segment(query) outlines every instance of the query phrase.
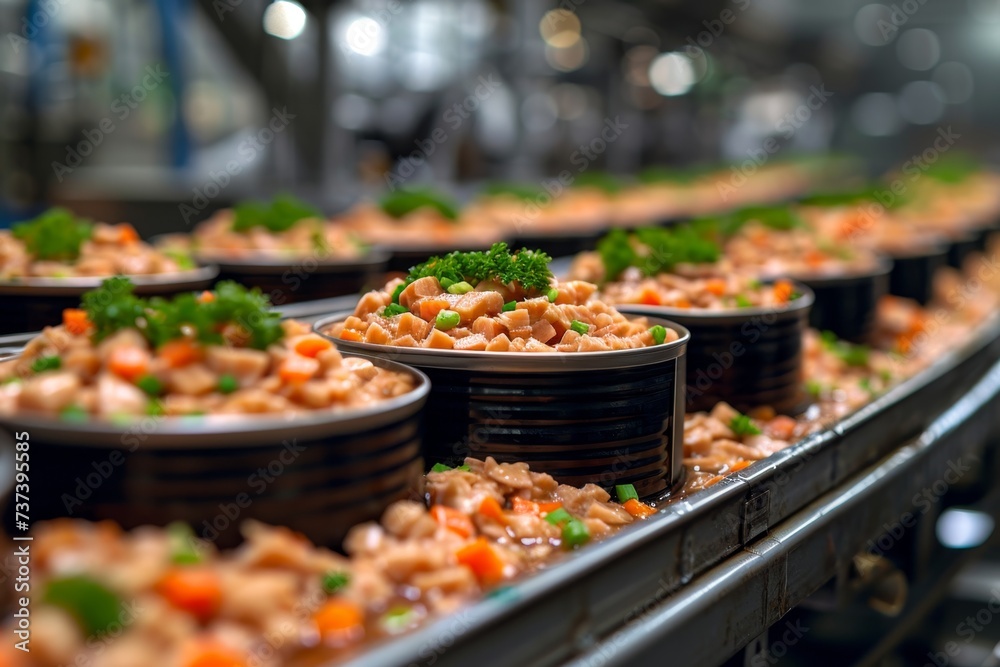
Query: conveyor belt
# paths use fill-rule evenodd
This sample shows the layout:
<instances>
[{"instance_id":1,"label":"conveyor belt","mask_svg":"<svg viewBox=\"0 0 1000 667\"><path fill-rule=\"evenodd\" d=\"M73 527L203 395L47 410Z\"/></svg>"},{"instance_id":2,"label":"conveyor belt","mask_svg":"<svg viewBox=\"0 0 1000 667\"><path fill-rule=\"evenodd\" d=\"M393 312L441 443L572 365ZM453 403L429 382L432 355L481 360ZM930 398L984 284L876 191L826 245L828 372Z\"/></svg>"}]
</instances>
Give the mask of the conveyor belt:
<instances>
[{"instance_id":1,"label":"conveyor belt","mask_svg":"<svg viewBox=\"0 0 1000 667\"><path fill-rule=\"evenodd\" d=\"M600 665L601 649L624 638L640 652L650 641L675 664L716 664L747 643L800 599L831 577L835 566L861 549L846 530L853 524L868 539L878 534L878 528L895 510L909 485L933 477L945 454L966 443L982 444L998 417L982 407L1000 395L1000 328L995 321L967 346L951 353L923 373L902 384L843 422L677 503L644 523L570 556L561 563L495 594L492 598L399 639L373 648L351 665L539 666L560 664L582 652ZM689 642L697 627L717 628L718 641ZM680 659L681 646L695 644L707 653ZM657 623L635 621L647 608L656 610ZM781 569L800 548L807 557L792 568ZM850 500L852 494L864 491L861 502ZM877 462L889 455L887 469Z\"/></svg>"}]
</instances>

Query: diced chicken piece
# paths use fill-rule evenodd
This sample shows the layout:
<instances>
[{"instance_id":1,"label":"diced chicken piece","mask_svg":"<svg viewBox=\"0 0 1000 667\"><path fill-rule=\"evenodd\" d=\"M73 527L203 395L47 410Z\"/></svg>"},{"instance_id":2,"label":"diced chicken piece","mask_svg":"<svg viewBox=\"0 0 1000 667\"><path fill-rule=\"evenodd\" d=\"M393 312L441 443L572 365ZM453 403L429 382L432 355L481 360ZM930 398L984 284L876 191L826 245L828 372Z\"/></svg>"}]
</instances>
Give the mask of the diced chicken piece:
<instances>
[{"instance_id":1,"label":"diced chicken piece","mask_svg":"<svg viewBox=\"0 0 1000 667\"><path fill-rule=\"evenodd\" d=\"M512 339L520 339L526 342L526 341L532 337L534 331L532 325L520 326L522 327L511 328L508 333L509 337Z\"/></svg>"},{"instance_id":2,"label":"diced chicken piece","mask_svg":"<svg viewBox=\"0 0 1000 667\"><path fill-rule=\"evenodd\" d=\"M426 297L433 297L445 293L437 279L431 276L427 276L416 280L405 288L398 298L399 304L408 309L417 301L421 298Z\"/></svg>"},{"instance_id":3,"label":"diced chicken piece","mask_svg":"<svg viewBox=\"0 0 1000 667\"><path fill-rule=\"evenodd\" d=\"M72 372L47 372L25 381L21 390L19 400L20 407L27 410L35 410L55 413L72 404L81 385L79 378Z\"/></svg>"},{"instance_id":4,"label":"diced chicken piece","mask_svg":"<svg viewBox=\"0 0 1000 667\"><path fill-rule=\"evenodd\" d=\"M259 388L241 389L230 396L220 408L221 413L246 413L250 414L265 413L275 413L284 411L290 407L289 401L283 397Z\"/></svg>"},{"instance_id":5,"label":"diced chicken piece","mask_svg":"<svg viewBox=\"0 0 1000 667\"><path fill-rule=\"evenodd\" d=\"M530 338L525 341L524 352L550 352L555 351L555 348L545 344L533 338Z\"/></svg>"},{"instance_id":6,"label":"diced chicken piece","mask_svg":"<svg viewBox=\"0 0 1000 667\"><path fill-rule=\"evenodd\" d=\"M240 386L251 386L264 376L270 366L270 357L266 351L244 348L237 348L222 346L207 346L205 354L205 366L218 375L231 375L236 378Z\"/></svg>"},{"instance_id":7,"label":"diced chicken piece","mask_svg":"<svg viewBox=\"0 0 1000 667\"><path fill-rule=\"evenodd\" d=\"M454 339L446 333L435 328L434 327L424 341L424 346L429 348L446 349L453 349L455 345Z\"/></svg>"},{"instance_id":8,"label":"diced chicken piece","mask_svg":"<svg viewBox=\"0 0 1000 667\"><path fill-rule=\"evenodd\" d=\"M427 545L408 541L401 543L388 545L375 557L383 572L391 579L398 582L406 582L417 572L432 572L442 569L447 563L447 555L442 548L434 548L437 544Z\"/></svg>"},{"instance_id":9,"label":"diced chicken piece","mask_svg":"<svg viewBox=\"0 0 1000 667\"><path fill-rule=\"evenodd\" d=\"M713 408L710 414L711 417L721 423L727 425L731 424L734 418L740 416L740 413L727 403L723 402L718 402Z\"/></svg>"},{"instance_id":10,"label":"diced chicken piece","mask_svg":"<svg viewBox=\"0 0 1000 667\"><path fill-rule=\"evenodd\" d=\"M94 349L88 346L86 347L75 347L66 351L62 356L62 366L65 370L73 372L82 377L90 377L95 375L100 369L100 359Z\"/></svg>"},{"instance_id":11,"label":"diced chicken piece","mask_svg":"<svg viewBox=\"0 0 1000 667\"><path fill-rule=\"evenodd\" d=\"M633 518L625 509L620 506L601 502L593 502L588 509L586 517L598 519L609 525L624 525L632 522Z\"/></svg>"},{"instance_id":12,"label":"diced chicken piece","mask_svg":"<svg viewBox=\"0 0 1000 667\"><path fill-rule=\"evenodd\" d=\"M345 357L343 360L343 366L359 377L365 380L370 380L379 374L379 370L370 360L357 357Z\"/></svg>"},{"instance_id":13,"label":"diced chicken piece","mask_svg":"<svg viewBox=\"0 0 1000 667\"><path fill-rule=\"evenodd\" d=\"M412 335L406 335L396 339L394 345L401 347L419 347L420 343L414 339Z\"/></svg>"},{"instance_id":14,"label":"diced chicken piece","mask_svg":"<svg viewBox=\"0 0 1000 667\"><path fill-rule=\"evenodd\" d=\"M481 316L492 316L501 313L504 303L503 298L498 292L479 292L473 291L465 294L452 306L452 310L460 314L463 322L472 322Z\"/></svg>"},{"instance_id":15,"label":"diced chicken piece","mask_svg":"<svg viewBox=\"0 0 1000 667\"><path fill-rule=\"evenodd\" d=\"M589 336L581 336L577 344L577 348L579 352L598 351L606 351L612 349L604 339L587 335Z\"/></svg>"},{"instance_id":16,"label":"diced chicken piece","mask_svg":"<svg viewBox=\"0 0 1000 667\"><path fill-rule=\"evenodd\" d=\"M488 341L480 334L475 334L459 339L455 341L455 349L468 350L482 351L486 350Z\"/></svg>"},{"instance_id":17,"label":"diced chicken piece","mask_svg":"<svg viewBox=\"0 0 1000 667\"><path fill-rule=\"evenodd\" d=\"M421 341L426 338L432 328L431 324L409 313L404 313L399 316L397 324L396 336L412 335L415 340Z\"/></svg>"},{"instance_id":18,"label":"diced chicken piece","mask_svg":"<svg viewBox=\"0 0 1000 667\"><path fill-rule=\"evenodd\" d=\"M529 489L533 487L528 464L523 462L509 463L497 463L492 457L488 457L484 462L483 474L503 485L515 489Z\"/></svg>"},{"instance_id":19,"label":"diced chicken piece","mask_svg":"<svg viewBox=\"0 0 1000 667\"><path fill-rule=\"evenodd\" d=\"M357 305L355 311L356 315L362 317L371 313L375 313L390 303L393 288L387 293L375 290L369 292L362 296Z\"/></svg>"},{"instance_id":20,"label":"diced chicken piece","mask_svg":"<svg viewBox=\"0 0 1000 667\"><path fill-rule=\"evenodd\" d=\"M332 404L334 397L330 382L323 380L310 380L300 383L295 383L289 386L288 391L288 398L296 402L313 409L318 409L328 407Z\"/></svg>"},{"instance_id":21,"label":"diced chicken piece","mask_svg":"<svg viewBox=\"0 0 1000 667\"><path fill-rule=\"evenodd\" d=\"M413 575L411 579L411 584L425 593L432 590L438 590L445 594L455 595L468 594L478 589L478 584L474 575L469 568L462 566L456 566L437 570L432 572L420 572Z\"/></svg>"},{"instance_id":22,"label":"diced chicken piece","mask_svg":"<svg viewBox=\"0 0 1000 667\"><path fill-rule=\"evenodd\" d=\"M499 322L509 330L520 329L531 326L532 321L530 311L525 309L514 309L516 310L501 313L498 317Z\"/></svg>"},{"instance_id":23,"label":"diced chicken piece","mask_svg":"<svg viewBox=\"0 0 1000 667\"><path fill-rule=\"evenodd\" d=\"M218 386L218 376L201 363L195 363L166 371L166 383L170 392L194 396L204 395L215 390Z\"/></svg>"},{"instance_id":24,"label":"diced chicken piece","mask_svg":"<svg viewBox=\"0 0 1000 667\"><path fill-rule=\"evenodd\" d=\"M514 312L521 311L525 311L529 317L529 323L533 323L544 317L551 305L547 297L538 297L540 298L529 299L518 303Z\"/></svg>"},{"instance_id":25,"label":"diced chicken piece","mask_svg":"<svg viewBox=\"0 0 1000 667\"><path fill-rule=\"evenodd\" d=\"M489 341L501 334L505 333L505 329L501 323L496 319L486 316L477 318L473 323L472 328L473 333L483 335Z\"/></svg>"},{"instance_id":26,"label":"diced chicken piece","mask_svg":"<svg viewBox=\"0 0 1000 667\"><path fill-rule=\"evenodd\" d=\"M538 319L532 327L532 337L536 340L542 343L547 343L555 337L556 332L553 326L546 319Z\"/></svg>"},{"instance_id":27,"label":"diced chicken piece","mask_svg":"<svg viewBox=\"0 0 1000 667\"><path fill-rule=\"evenodd\" d=\"M511 341L505 334L501 333L487 343L486 351L491 351L504 352L509 351Z\"/></svg>"},{"instance_id":28,"label":"diced chicken piece","mask_svg":"<svg viewBox=\"0 0 1000 667\"><path fill-rule=\"evenodd\" d=\"M409 538L432 537L438 525L428 513L423 504L413 501L398 501L387 508L381 519L382 524L389 533L401 538Z\"/></svg>"},{"instance_id":29,"label":"diced chicken piece","mask_svg":"<svg viewBox=\"0 0 1000 667\"><path fill-rule=\"evenodd\" d=\"M384 345L391 344L392 338L387 330L377 323L372 322L365 333L365 342Z\"/></svg>"},{"instance_id":30,"label":"diced chicken piece","mask_svg":"<svg viewBox=\"0 0 1000 667\"><path fill-rule=\"evenodd\" d=\"M144 414L149 400L145 393L135 386L109 373L102 373L97 380L98 404L98 414L108 416L120 414L133 415Z\"/></svg>"}]
</instances>

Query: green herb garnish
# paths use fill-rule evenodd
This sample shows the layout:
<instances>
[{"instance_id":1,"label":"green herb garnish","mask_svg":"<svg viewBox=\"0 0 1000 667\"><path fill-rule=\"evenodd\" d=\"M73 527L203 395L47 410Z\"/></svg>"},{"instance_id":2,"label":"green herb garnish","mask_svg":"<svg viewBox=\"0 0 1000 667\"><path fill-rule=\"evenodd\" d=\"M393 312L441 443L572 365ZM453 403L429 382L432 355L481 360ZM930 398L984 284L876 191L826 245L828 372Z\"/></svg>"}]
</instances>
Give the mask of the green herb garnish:
<instances>
[{"instance_id":1,"label":"green herb garnish","mask_svg":"<svg viewBox=\"0 0 1000 667\"><path fill-rule=\"evenodd\" d=\"M637 268L643 276L653 276L671 271L676 265L683 263L703 264L717 261L721 254L720 246L713 240L689 225L669 229L657 227L641 228L630 234L620 230L613 230L598 242L597 250L602 259L606 281L616 280L627 268Z\"/></svg>"},{"instance_id":2,"label":"green herb garnish","mask_svg":"<svg viewBox=\"0 0 1000 667\"><path fill-rule=\"evenodd\" d=\"M624 485L616 485L615 489L619 504L620 503L624 503L631 499L635 499L638 500L638 494L633 484L626 484Z\"/></svg>"},{"instance_id":3,"label":"green herb garnish","mask_svg":"<svg viewBox=\"0 0 1000 667\"><path fill-rule=\"evenodd\" d=\"M574 320L571 322L570 329L573 331L581 335L588 334L590 330L590 326L587 324L578 320Z\"/></svg>"},{"instance_id":4,"label":"green herb garnish","mask_svg":"<svg viewBox=\"0 0 1000 667\"><path fill-rule=\"evenodd\" d=\"M565 508L561 507L546 514L545 521L553 525L561 525L574 519Z\"/></svg>"},{"instance_id":5,"label":"green herb garnish","mask_svg":"<svg viewBox=\"0 0 1000 667\"><path fill-rule=\"evenodd\" d=\"M298 222L308 219L322 219L322 213L288 195L279 195L269 203L249 202L238 205L234 208L232 230L239 232L246 232L258 226L273 232L281 232L289 230Z\"/></svg>"},{"instance_id":6,"label":"green herb garnish","mask_svg":"<svg viewBox=\"0 0 1000 667\"><path fill-rule=\"evenodd\" d=\"M61 366L61 357L52 355L36 358L32 363L30 368L35 373L40 373L51 370L58 370Z\"/></svg>"},{"instance_id":7,"label":"green herb garnish","mask_svg":"<svg viewBox=\"0 0 1000 667\"><path fill-rule=\"evenodd\" d=\"M171 555L171 560L174 564L189 565L201 563L203 559L197 548L196 536L190 526L184 522L178 521L167 525L166 529Z\"/></svg>"},{"instance_id":8,"label":"green herb garnish","mask_svg":"<svg viewBox=\"0 0 1000 667\"><path fill-rule=\"evenodd\" d=\"M459 216L458 206L446 195L426 188L397 190L388 194L381 200L380 205L383 211L391 217L398 219L421 208L430 208L435 210L448 220L456 221Z\"/></svg>"},{"instance_id":9,"label":"green herb garnish","mask_svg":"<svg viewBox=\"0 0 1000 667\"><path fill-rule=\"evenodd\" d=\"M213 300L202 303L195 294L186 293L167 299L156 297L145 299L134 295L132 282L122 276L104 280L100 288L83 295L83 306L95 328L94 338L98 341L117 331L128 328L137 329L155 348L174 339L185 338L193 334L194 339L205 344L222 344L224 339L220 331L225 325L236 325L246 333L248 347L262 350L285 337L279 314L270 310L269 300L258 288L248 289L230 280L217 284Z\"/></svg>"},{"instance_id":10,"label":"green herb garnish","mask_svg":"<svg viewBox=\"0 0 1000 667\"><path fill-rule=\"evenodd\" d=\"M452 468L440 462L433 465L430 472L444 472L452 470L466 471L467 472L471 470L469 466L465 464Z\"/></svg>"},{"instance_id":11,"label":"green herb garnish","mask_svg":"<svg viewBox=\"0 0 1000 667\"><path fill-rule=\"evenodd\" d=\"M66 576L50 580L47 584L42 596L42 602L61 608L77 621L87 637L101 636L117 623L122 610L122 603L119 597L103 584L85 574Z\"/></svg>"},{"instance_id":12,"label":"green herb garnish","mask_svg":"<svg viewBox=\"0 0 1000 667\"><path fill-rule=\"evenodd\" d=\"M159 396L163 391L163 384L159 379L152 375L146 375L139 378L136 382L136 386L150 396Z\"/></svg>"},{"instance_id":13,"label":"green herb garnish","mask_svg":"<svg viewBox=\"0 0 1000 667\"><path fill-rule=\"evenodd\" d=\"M574 549L585 545L590 539L590 535L589 530L584 522L576 519L571 519L562 527L562 540L564 545L570 549Z\"/></svg>"},{"instance_id":14,"label":"green herb garnish","mask_svg":"<svg viewBox=\"0 0 1000 667\"><path fill-rule=\"evenodd\" d=\"M382 316L388 318L410 312L409 309L396 303L391 303L383 309Z\"/></svg>"},{"instance_id":15,"label":"green herb garnish","mask_svg":"<svg viewBox=\"0 0 1000 667\"><path fill-rule=\"evenodd\" d=\"M224 374L219 377L217 389L221 394L229 394L233 393L239 389L239 384L237 380L233 375L228 374Z\"/></svg>"},{"instance_id":16,"label":"green herb garnish","mask_svg":"<svg viewBox=\"0 0 1000 667\"><path fill-rule=\"evenodd\" d=\"M518 284L523 290L538 292L548 289L553 276L548 266L551 258L543 252L524 249L512 253L505 242L495 243L487 252L453 252L441 257L433 257L426 262L412 268L406 279L406 285L420 278L431 276L437 278L439 282L450 280L452 285L465 282L473 286L488 280L504 285Z\"/></svg>"},{"instance_id":17,"label":"green herb garnish","mask_svg":"<svg viewBox=\"0 0 1000 667\"><path fill-rule=\"evenodd\" d=\"M860 367L867 366L869 362L870 350L867 346L861 345L855 345L839 339L832 331L824 331L821 335L821 341L824 348L849 366L856 367Z\"/></svg>"},{"instance_id":18,"label":"green herb garnish","mask_svg":"<svg viewBox=\"0 0 1000 667\"><path fill-rule=\"evenodd\" d=\"M733 417L729 424L730 428L737 436L741 437L749 435L760 435L762 432L752 421L747 415L739 414Z\"/></svg>"},{"instance_id":19,"label":"green herb garnish","mask_svg":"<svg viewBox=\"0 0 1000 667\"><path fill-rule=\"evenodd\" d=\"M89 420L89 414L83 407L73 404L62 409L59 413L59 418L64 421L75 423L82 423Z\"/></svg>"},{"instance_id":20,"label":"green herb garnish","mask_svg":"<svg viewBox=\"0 0 1000 667\"><path fill-rule=\"evenodd\" d=\"M752 307L752 302L745 296L741 294L737 294L734 299L737 307L742 308L747 308Z\"/></svg>"},{"instance_id":21,"label":"green herb garnish","mask_svg":"<svg viewBox=\"0 0 1000 667\"><path fill-rule=\"evenodd\" d=\"M328 594L334 594L345 588L350 583L350 577L348 573L340 571L332 571L324 575L322 581L323 590Z\"/></svg>"},{"instance_id":22,"label":"green herb garnish","mask_svg":"<svg viewBox=\"0 0 1000 667\"><path fill-rule=\"evenodd\" d=\"M63 208L52 208L32 220L15 224L11 229L13 236L24 243L29 253L36 259L66 262L76 260L79 256L83 243L92 237L93 223L88 220L78 218L71 212Z\"/></svg>"},{"instance_id":23,"label":"green herb garnish","mask_svg":"<svg viewBox=\"0 0 1000 667\"><path fill-rule=\"evenodd\" d=\"M512 300L504 304L502 308L502 312L510 312L516 310L516 301Z\"/></svg>"}]
</instances>

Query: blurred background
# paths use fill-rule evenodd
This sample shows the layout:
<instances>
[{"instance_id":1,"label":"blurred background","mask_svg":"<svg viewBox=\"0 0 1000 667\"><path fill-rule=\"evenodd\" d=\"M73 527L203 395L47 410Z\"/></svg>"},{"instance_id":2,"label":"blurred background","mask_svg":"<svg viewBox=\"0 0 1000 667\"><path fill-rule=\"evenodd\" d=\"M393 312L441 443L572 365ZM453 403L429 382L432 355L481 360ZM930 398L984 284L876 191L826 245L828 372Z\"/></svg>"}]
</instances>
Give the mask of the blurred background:
<instances>
[{"instance_id":1,"label":"blurred background","mask_svg":"<svg viewBox=\"0 0 1000 667\"><path fill-rule=\"evenodd\" d=\"M23 219L56 202L104 220L132 220L143 235L182 228L241 198L289 190L334 213L364 194L377 194L393 182L445 184L459 194L486 178L537 182L583 161L610 172L628 174L650 164L679 166L751 159L767 146L769 160L834 150L859 155L874 175L922 150L948 129L964 149L992 157L1000 99L996 64L1000 58L1000 0L911 0L882 4L856 0L742 0L615 2L607 0L344 0L331 3L281 0L0 0L0 225Z\"/></svg>"}]
</instances>

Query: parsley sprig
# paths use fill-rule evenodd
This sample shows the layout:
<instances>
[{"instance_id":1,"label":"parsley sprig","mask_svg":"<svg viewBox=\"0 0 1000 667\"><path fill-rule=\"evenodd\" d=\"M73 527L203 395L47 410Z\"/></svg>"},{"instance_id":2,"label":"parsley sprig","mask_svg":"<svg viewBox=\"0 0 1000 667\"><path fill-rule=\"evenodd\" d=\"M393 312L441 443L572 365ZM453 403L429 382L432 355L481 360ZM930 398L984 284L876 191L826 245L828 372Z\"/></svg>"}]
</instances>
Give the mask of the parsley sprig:
<instances>
[{"instance_id":1,"label":"parsley sprig","mask_svg":"<svg viewBox=\"0 0 1000 667\"><path fill-rule=\"evenodd\" d=\"M505 285L517 284L527 292L544 292L549 289L553 275L549 268L550 257L545 252L523 249L512 253L505 242L497 242L487 252L453 252L441 257L433 257L426 262L412 268L404 284L409 284L420 278L432 276L441 281L450 281L450 284L464 281L474 286L483 281L493 281Z\"/></svg>"},{"instance_id":2,"label":"parsley sprig","mask_svg":"<svg viewBox=\"0 0 1000 667\"><path fill-rule=\"evenodd\" d=\"M458 207L450 198L443 194L427 188L409 188L396 190L385 195L380 203L381 208L387 215L398 219L421 208L431 208L437 211L445 218L452 221L457 221L459 214Z\"/></svg>"},{"instance_id":3,"label":"parsley sprig","mask_svg":"<svg viewBox=\"0 0 1000 667\"><path fill-rule=\"evenodd\" d=\"M615 229L600 240L597 247L605 269L605 280L611 281L616 279L628 268L635 267L645 276L653 276L670 271L679 263L711 263L717 261L721 254L719 245L692 226L685 225L671 229L656 227L640 228L631 234Z\"/></svg>"},{"instance_id":4,"label":"parsley sprig","mask_svg":"<svg viewBox=\"0 0 1000 667\"><path fill-rule=\"evenodd\" d=\"M122 329L135 328L154 346L159 346L171 340L190 337L204 344L222 344L224 340L221 330L228 325L236 325L246 333L245 345L257 349L264 349L283 338L284 333L279 314L270 310L269 299L256 288L248 289L232 281L224 281L217 286L212 300L204 301L192 293L181 294L170 299L156 297L147 299L134 295L132 282L123 276L104 280L100 288L83 295L83 306L94 329L95 340L100 340Z\"/></svg>"},{"instance_id":5,"label":"parsley sprig","mask_svg":"<svg viewBox=\"0 0 1000 667\"><path fill-rule=\"evenodd\" d=\"M245 232L256 227L261 227L272 232L281 232L286 231L302 220L322 218L322 214L317 210L306 204L288 195L278 195L270 203L252 202L242 203L234 208L232 230L239 232Z\"/></svg>"},{"instance_id":6,"label":"parsley sprig","mask_svg":"<svg viewBox=\"0 0 1000 667\"><path fill-rule=\"evenodd\" d=\"M82 245L87 240L91 238L93 231L93 223L87 219L78 218L71 212L63 208L52 208L31 220L15 224L12 228L13 236L23 242L31 255L40 260L63 261L73 261L79 257Z\"/></svg>"}]
</instances>

